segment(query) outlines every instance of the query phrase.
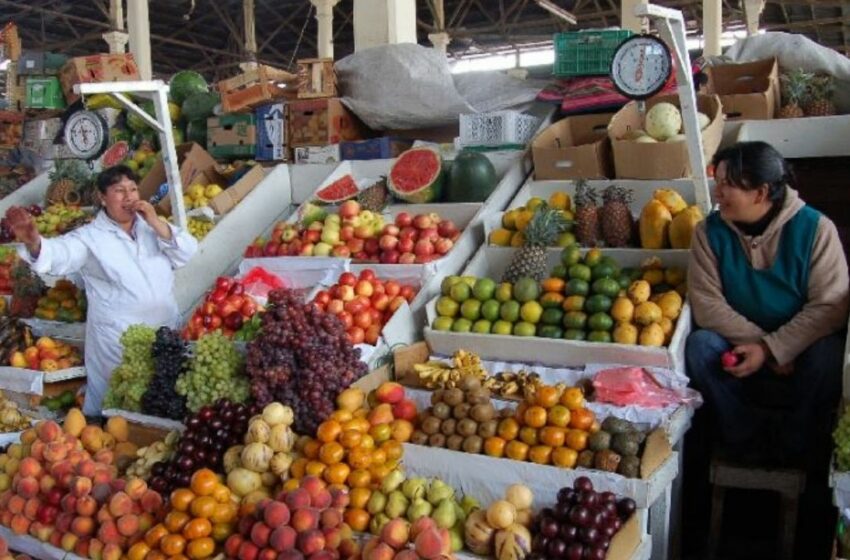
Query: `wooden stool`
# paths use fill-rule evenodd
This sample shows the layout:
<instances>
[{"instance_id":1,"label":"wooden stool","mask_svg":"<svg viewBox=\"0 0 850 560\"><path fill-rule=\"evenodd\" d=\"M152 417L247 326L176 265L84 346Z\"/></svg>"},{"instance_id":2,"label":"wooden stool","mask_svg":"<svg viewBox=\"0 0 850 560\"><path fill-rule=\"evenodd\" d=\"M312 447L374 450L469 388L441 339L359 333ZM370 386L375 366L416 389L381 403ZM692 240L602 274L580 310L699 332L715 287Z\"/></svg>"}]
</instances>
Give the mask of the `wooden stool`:
<instances>
[{"instance_id":1,"label":"wooden stool","mask_svg":"<svg viewBox=\"0 0 850 560\"><path fill-rule=\"evenodd\" d=\"M747 467L712 459L710 470L710 481L713 485L709 558L715 558L721 535L725 493L727 488L766 490L777 492L781 497L779 547L777 558L786 559L793 558L799 496L804 492L806 475L803 471L795 469L780 469L770 470L765 468Z\"/></svg>"}]
</instances>

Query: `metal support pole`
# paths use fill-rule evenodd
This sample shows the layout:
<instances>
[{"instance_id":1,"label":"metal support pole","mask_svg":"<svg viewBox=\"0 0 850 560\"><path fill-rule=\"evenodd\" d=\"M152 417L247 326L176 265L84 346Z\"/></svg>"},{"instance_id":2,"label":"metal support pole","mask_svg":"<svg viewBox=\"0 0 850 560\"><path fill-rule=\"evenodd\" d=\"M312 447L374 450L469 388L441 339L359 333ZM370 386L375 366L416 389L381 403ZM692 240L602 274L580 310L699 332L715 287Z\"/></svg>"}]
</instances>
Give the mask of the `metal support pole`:
<instances>
[{"instance_id":1,"label":"metal support pole","mask_svg":"<svg viewBox=\"0 0 850 560\"><path fill-rule=\"evenodd\" d=\"M130 49L133 54L141 76L142 80L150 80L152 76L152 69L150 35L150 26L148 6L148 0L128 0L128 21Z\"/></svg>"},{"instance_id":2,"label":"metal support pole","mask_svg":"<svg viewBox=\"0 0 850 560\"><path fill-rule=\"evenodd\" d=\"M340 0L310 0L312 4L316 7L316 17L318 24L318 57L334 59L333 36L333 8Z\"/></svg>"},{"instance_id":3,"label":"metal support pole","mask_svg":"<svg viewBox=\"0 0 850 560\"><path fill-rule=\"evenodd\" d=\"M722 0L703 0L703 18L704 56L720 56L722 53L721 43L720 43L722 31Z\"/></svg>"}]
</instances>

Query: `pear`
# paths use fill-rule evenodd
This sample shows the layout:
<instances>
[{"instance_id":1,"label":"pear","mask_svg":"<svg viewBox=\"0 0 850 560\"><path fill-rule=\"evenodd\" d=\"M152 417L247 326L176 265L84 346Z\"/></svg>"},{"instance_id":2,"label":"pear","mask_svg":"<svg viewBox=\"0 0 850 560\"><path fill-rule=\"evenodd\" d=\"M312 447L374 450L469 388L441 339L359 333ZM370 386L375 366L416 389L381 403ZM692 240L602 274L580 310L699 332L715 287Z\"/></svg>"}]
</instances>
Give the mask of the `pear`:
<instances>
[{"instance_id":1,"label":"pear","mask_svg":"<svg viewBox=\"0 0 850 560\"><path fill-rule=\"evenodd\" d=\"M401 491L397 490L389 494L386 506L383 512L392 519L402 517L404 516L410 504L409 500L405 496Z\"/></svg>"},{"instance_id":2,"label":"pear","mask_svg":"<svg viewBox=\"0 0 850 560\"><path fill-rule=\"evenodd\" d=\"M452 552L458 552L463 549L464 545L464 527L462 523L458 523L449 530L449 533L451 541L451 548Z\"/></svg>"},{"instance_id":3,"label":"pear","mask_svg":"<svg viewBox=\"0 0 850 560\"><path fill-rule=\"evenodd\" d=\"M408 520L412 523L422 517L426 517L431 515L433 507L429 502L422 498L416 498L408 508L407 515Z\"/></svg>"},{"instance_id":4,"label":"pear","mask_svg":"<svg viewBox=\"0 0 850 560\"><path fill-rule=\"evenodd\" d=\"M371 533L375 535L379 535L384 526L391 521L389 517L383 513L378 513L377 515L373 516L370 522L369 529Z\"/></svg>"},{"instance_id":5,"label":"pear","mask_svg":"<svg viewBox=\"0 0 850 560\"><path fill-rule=\"evenodd\" d=\"M451 499L454 495L454 489L446 484L441 479L434 479L430 485L427 494L427 499L432 505L436 505L446 499Z\"/></svg>"},{"instance_id":6,"label":"pear","mask_svg":"<svg viewBox=\"0 0 850 560\"><path fill-rule=\"evenodd\" d=\"M457 523L462 524L466 519L467 515L465 511L461 506L456 500L452 500L453 506L455 511L455 515L457 519Z\"/></svg>"},{"instance_id":7,"label":"pear","mask_svg":"<svg viewBox=\"0 0 850 560\"><path fill-rule=\"evenodd\" d=\"M448 529L456 525L457 518L453 499L443 499L432 513L431 516L435 521L440 529Z\"/></svg>"},{"instance_id":8,"label":"pear","mask_svg":"<svg viewBox=\"0 0 850 560\"><path fill-rule=\"evenodd\" d=\"M404 473L398 469L393 469L390 473L385 476L382 482L381 491L386 494L389 494L396 490L401 486L405 479Z\"/></svg>"},{"instance_id":9,"label":"pear","mask_svg":"<svg viewBox=\"0 0 850 560\"><path fill-rule=\"evenodd\" d=\"M367 503L367 507L366 508L369 513L374 516L383 512L387 504L387 496L379 491L374 491L371 495Z\"/></svg>"},{"instance_id":10,"label":"pear","mask_svg":"<svg viewBox=\"0 0 850 560\"><path fill-rule=\"evenodd\" d=\"M423 478L409 478L402 483L402 491L408 500L413 500L424 497L426 489L426 480Z\"/></svg>"},{"instance_id":11,"label":"pear","mask_svg":"<svg viewBox=\"0 0 850 560\"><path fill-rule=\"evenodd\" d=\"M481 508L480 503L474 498L469 495L465 495L459 504L467 516L471 514L472 512Z\"/></svg>"}]
</instances>

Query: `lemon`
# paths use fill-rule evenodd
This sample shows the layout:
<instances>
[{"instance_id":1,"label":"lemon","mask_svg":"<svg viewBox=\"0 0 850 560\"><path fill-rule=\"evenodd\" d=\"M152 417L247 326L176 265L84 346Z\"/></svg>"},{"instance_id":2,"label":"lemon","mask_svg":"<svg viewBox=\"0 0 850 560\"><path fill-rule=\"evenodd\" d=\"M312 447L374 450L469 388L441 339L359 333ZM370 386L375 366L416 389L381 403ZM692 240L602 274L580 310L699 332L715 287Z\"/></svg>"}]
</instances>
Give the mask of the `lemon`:
<instances>
[{"instance_id":1,"label":"lemon","mask_svg":"<svg viewBox=\"0 0 850 560\"><path fill-rule=\"evenodd\" d=\"M664 335L662 327L657 323L652 323L641 329L638 341L641 346L648 346L659 347L664 345Z\"/></svg>"},{"instance_id":2,"label":"lemon","mask_svg":"<svg viewBox=\"0 0 850 560\"><path fill-rule=\"evenodd\" d=\"M187 192L189 196L193 199L198 199L205 196L205 187L200 184L193 184L188 188Z\"/></svg>"},{"instance_id":3,"label":"lemon","mask_svg":"<svg viewBox=\"0 0 850 560\"><path fill-rule=\"evenodd\" d=\"M569 210L571 207L571 201L570 196L566 193L561 191L552 194L549 198L548 202L550 206L559 210Z\"/></svg>"},{"instance_id":4,"label":"lemon","mask_svg":"<svg viewBox=\"0 0 850 560\"><path fill-rule=\"evenodd\" d=\"M645 280L637 280L630 285L627 291L628 296L634 305L638 305L649 300L651 292L650 284Z\"/></svg>"},{"instance_id":5,"label":"lemon","mask_svg":"<svg viewBox=\"0 0 850 560\"><path fill-rule=\"evenodd\" d=\"M533 216L533 211L527 209L519 212L515 220L516 229L522 233L527 227Z\"/></svg>"},{"instance_id":6,"label":"lemon","mask_svg":"<svg viewBox=\"0 0 850 560\"><path fill-rule=\"evenodd\" d=\"M656 304L649 301L638 304L634 312L634 318L635 322L641 325L646 326L660 321L663 315L660 307Z\"/></svg>"},{"instance_id":7,"label":"lemon","mask_svg":"<svg viewBox=\"0 0 850 560\"><path fill-rule=\"evenodd\" d=\"M518 211L516 210L510 210L505 212L502 218L502 224L503 228L510 230L515 230L516 226L515 222Z\"/></svg>"},{"instance_id":8,"label":"lemon","mask_svg":"<svg viewBox=\"0 0 850 560\"><path fill-rule=\"evenodd\" d=\"M630 323L622 322L617 324L612 334L614 342L622 344L627 344L632 345L637 344L638 340L639 332L637 327Z\"/></svg>"},{"instance_id":9,"label":"lemon","mask_svg":"<svg viewBox=\"0 0 850 560\"><path fill-rule=\"evenodd\" d=\"M521 247L525 245L525 237L522 232L516 231L518 232L514 232L511 238L510 245L512 247Z\"/></svg>"},{"instance_id":10,"label":"lemon","mask_svg":"<svg viewBox=\"0 0 850 560\"><path fill-rule=\"evenodd\" d=\"M672 320L677 319L681 311L682 305L682 297L675 291L669 291L663 294L662 294L657 303L661 310L663 316Z\"/></svg>"},{"instance_id":11,"label":"lemon","mask_svg":"<svg viewBox=\"0 0 850 560\"><path fill-rule=\"evenodd\" d=\"M610 313L614 320L621 323L627 323L631 322L634 316L635 306L627 297L618 297L614 302L610 310Z\"/></svg>"},{"instance_id":12,"label":"lemon","mask_svg":"<svg viewBox=\"0 0 850 560\"><path fill-rule=\"evenodd\" d=\"M493 245L506 247L510 245L513 234L511 230L504 228L499 228L490 232L490 237L489 242Z\"/></svg>"},{"instance_id":13,"label":"lemon","mask_svg":"<svg viewBox=\"0 0 850 560\"><path fill-rule=\"evenodd\" d=\"M208 198L212 198L223 192L223 189L219 185L215 184L209 184L204 190L204 195Z\"/></svg>"},{"instance_id":14,"label":"lemon","mask_svg":"<svg viewBox=\"0 0 850 560\"><path fill-rule=\"evenodd\" d=\"M545 204L545 202L542 198L538 197L533 197L528 200L525 206L526 210L533 214L536 209Z\"/></svg>"},{"instance_id":15,"label":"lemon","mask_svg":"<svg viewBox=\"0 0 850 560\"><path fill-rule=\"evenodd\" d=\"M543 311L543 307L536 301L528 301L522 305L520 311L520 316L523 321L534 324L538 323L540 321Z\"/></svg>"}]
</instances>

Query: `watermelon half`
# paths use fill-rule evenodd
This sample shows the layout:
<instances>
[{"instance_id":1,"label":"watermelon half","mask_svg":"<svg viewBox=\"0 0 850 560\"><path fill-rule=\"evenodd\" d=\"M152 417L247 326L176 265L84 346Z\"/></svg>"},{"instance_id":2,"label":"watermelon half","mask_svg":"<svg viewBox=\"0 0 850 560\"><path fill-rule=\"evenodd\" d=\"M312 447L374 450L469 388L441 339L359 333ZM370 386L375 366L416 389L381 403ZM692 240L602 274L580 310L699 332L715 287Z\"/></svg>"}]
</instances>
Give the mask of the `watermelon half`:
<instances>
[{"instance_id":1,"label":"watermelon half","mask_svg":"<svg viewBox=\"0 0 850 560\"><path fill-rule=\"evenodd\" d=\"M388 176L387 186L397 198L409 203L428 203L437 201L440 197L443 181L443 165L439 152L432 148L424 147L410 149L400 155L393 165Z\"/></svg>"},{"instance_id":2,"label":"watermelon half","mask_svg":"<svg viewBox=\"0 0 850 560\"><path fill-rule=\"evenodd\" d=\"M358 188L353 178L349 173L340 178L315 193L315 198L317 202L324 204L331 204L340 203L352 198L358 194Z\"/></svg>"},{"instance_id":3,"label":"watermelon half","mask_svg":"<svg viewBox=\"0 0 850 560\"><path fill-rule=\"evenodd\" d=\"M116 142L105 151L101 157L101 163L104 169L117 165L123 161L127 156L129 152L129 142L121 140Z\"/></svg>"}]
</instances>

